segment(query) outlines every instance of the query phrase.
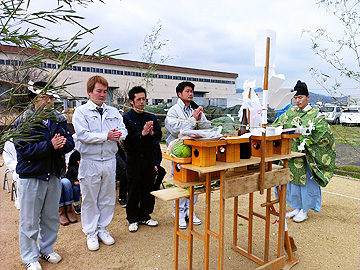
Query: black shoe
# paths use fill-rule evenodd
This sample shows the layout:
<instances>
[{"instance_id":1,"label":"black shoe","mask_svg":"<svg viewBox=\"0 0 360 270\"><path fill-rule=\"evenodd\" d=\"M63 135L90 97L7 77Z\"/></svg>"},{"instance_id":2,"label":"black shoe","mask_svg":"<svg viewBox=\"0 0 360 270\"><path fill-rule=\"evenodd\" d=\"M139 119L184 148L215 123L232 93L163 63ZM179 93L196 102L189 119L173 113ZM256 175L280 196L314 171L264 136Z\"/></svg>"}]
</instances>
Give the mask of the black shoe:
<instances>
[{"instance_id":1,"label":"black shoe","mask_svg":"<svg viewBox=\"0 0 360 270\"><path fill-rule=\"evenodd\" d=\"M118 200L120 205L121 205L121 207L125 208L127 206L126 201L127 200L121 199Z\"/></svg>"},{"instance_id":2,"label":"black shoe","mask_svg":"<svg viewBox=\"0 0 360 270\"><path fill-rule=\"evenodd\" d=\"M73 205L73 207L75 214L79 215L80 213L81 215L81 209L80 205Z\"/></svg>"}]
</instances>

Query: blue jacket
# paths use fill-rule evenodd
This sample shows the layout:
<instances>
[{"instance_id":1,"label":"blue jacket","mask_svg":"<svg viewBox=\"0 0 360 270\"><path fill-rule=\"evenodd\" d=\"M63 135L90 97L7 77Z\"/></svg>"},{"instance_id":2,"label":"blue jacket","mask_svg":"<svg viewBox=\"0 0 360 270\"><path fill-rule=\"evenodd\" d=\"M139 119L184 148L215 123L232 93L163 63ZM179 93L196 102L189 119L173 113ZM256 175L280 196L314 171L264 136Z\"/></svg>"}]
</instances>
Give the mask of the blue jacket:
<instances>
[{"instance_id":1,"label":"blue jacket","mask_svg":"<svg viewBox=\"0 0 360 270\"><path fill-rule=\"evenodd\" d=\"M59 178L63 169L65 168L65 162L64 155L69 152L74 148L74 142L70 131L67 124L66 117L55 111L53 119L50 120L50 128L46 127L41 121L32 126L28 134L21 139L30 138L32 139L28 141L18 140L15 141L15 146L17 153L18 163L17 161L16 172L19 174L20 178L33 178L48 181L51 174L55 174ZM67 139L66 144L62 148L55 150L51 142L51 140L55 134L59 134ZM34 108L29 108L24 114L14 125L15 128L22 125L23 121L28 121L27 115L28 116L34 113Z\"/></svg>"}]
</instances>

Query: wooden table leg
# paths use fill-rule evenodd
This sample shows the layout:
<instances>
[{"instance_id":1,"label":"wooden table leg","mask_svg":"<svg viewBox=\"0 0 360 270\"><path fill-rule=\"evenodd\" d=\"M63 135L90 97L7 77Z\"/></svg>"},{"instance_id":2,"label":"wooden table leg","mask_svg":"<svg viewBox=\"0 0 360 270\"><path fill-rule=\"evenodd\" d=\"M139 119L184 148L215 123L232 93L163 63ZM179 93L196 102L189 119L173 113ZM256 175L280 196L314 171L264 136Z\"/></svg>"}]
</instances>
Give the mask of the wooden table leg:
<instances>
[{"instance_id":1,"label":"wooden table leg","mask_svg":"<svg viewBox=\"0 0 360 270\"><path fill-rule=\"evenodd\" d=\"M234 217L233 228L233 246L236 247L237 245L237 232L238 226L237 228L238 220L238 196L234 197L234 214L233 219Z\"/></svg>"},{"instance_id":2,"label":"wooden table leg","mask_svg":"<svg viewBox=\"0 0 360 270\"><path fill-rule=\"evenodd\" d=\"M251 254L252 254L252 244L253 226L253 217L254 209L253 211L254 201L254 197L253 193L249 193L249 206L248 223L248 253Z\"/></svg>"},{"instance_id":3,"label":"wooden table leg","mask_svg":"<svg viewBox=\"0 0 360 270\"><path fill-rule=\"evenodd\" d=\"M270 207L268 206L266 206L266 210L265 227L265 244L264 257L264 261L266 264L269 260L269 254L270 236ZM271 188L269 189L267 189L266 200L267 203L271 202Z\"/></svg>"},{"instance_id":4,"label":"wooden table leg","mask_svg":"<svg viewBox=\"0 0 360 270\"><path fill-rule=\"evenodd\" d=\"M224 177L225 171L221 171L220 174L220 204L219 223L219 254L218 269L221 270L223 269L224 259L224 230L225 210L225 200L223 195Z\"/></svg>"},{"instance_id":5,"label":"wooden table leg","mask_svg":"<svg viewBox=\"0 0 360 270\"><path fill-rule=\"evenodd\" d=\"M284 246L283 248L285 229L285 215L286 201L286 197L287 185L281 185L280 190L280 194L278 194L279 202L279 223L278 242L278 252L277 250L278 257L282 256L284 253Z\"/></svg>"},{"instance_id":6,"label":"wooden table leg","mask_svg":"<svg viewBox=\"0 0 360 270\"><path fill-rule=\"evenodd\" d=\"M174 269L177 270L178 268L178 262L179 244L179 234L178 236L179 228L179 199L178 199L176 200L175 201L175 235L174 252Z\"/></svg>"},{"instance_id":7,"label":"wooden table leg","mask_svg":"<svg viewBox=\"0 0 360 270\"><path fill-rule=\"evenodd\" d=\"M209 252L210 236L209 232L210 228L210 219L211 199L211 177L210 173L206 173L206 193L205 212L205 230L204 249L204 269L209 269Z\"/></svg>"},{"instance_id":8,"label":"wooden table leg","mask_svg":"<svg viewBox=\"0 0 360 270\"><path fill-rule=\"evenodd\" d=\"M188 269L190 270L192 269L193 253L193 233L192 235L193 227L193 222L194 204L194 186L191 186L190 189L189 211L189 225L188 244Z\"/></svg>"}]
</instances>

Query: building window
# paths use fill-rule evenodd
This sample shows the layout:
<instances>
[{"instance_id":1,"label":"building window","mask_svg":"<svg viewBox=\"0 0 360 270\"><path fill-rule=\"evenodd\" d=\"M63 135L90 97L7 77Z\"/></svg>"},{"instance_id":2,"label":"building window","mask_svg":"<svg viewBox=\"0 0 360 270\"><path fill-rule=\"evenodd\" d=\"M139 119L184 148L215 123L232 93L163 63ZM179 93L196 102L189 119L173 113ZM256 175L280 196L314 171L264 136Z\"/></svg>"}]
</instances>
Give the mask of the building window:
<instances>
[{"instance_id":1,"label":"building window","mask_svg":"<svg viewBox=\"0 0 360 270\"><path fill-rule=\"evenodd\" d=\"M51 69L55 69L55 64L53 64L47 63L46 66L46 68Z\"/></svg>"},{"instance_id":2,"label":"building window","mask_svg":"<svg viewBox=\"0 0 360 270\"><path fill-rule=\"evenodd\" d=\"M152 105L158 105L159 103L163 103L164 101L164 99L153 99L152 101Z\"/></svg>"},{"instance_id":3,"label":"building window","mask_svg":"<svg viewBox=\"0 0 360 270\"><path fill-rule=\"evenodd\" d=\"M194 92L194 97L203 97L206 95L204 93L196 92Z\"/></svg>"}]
</instances>

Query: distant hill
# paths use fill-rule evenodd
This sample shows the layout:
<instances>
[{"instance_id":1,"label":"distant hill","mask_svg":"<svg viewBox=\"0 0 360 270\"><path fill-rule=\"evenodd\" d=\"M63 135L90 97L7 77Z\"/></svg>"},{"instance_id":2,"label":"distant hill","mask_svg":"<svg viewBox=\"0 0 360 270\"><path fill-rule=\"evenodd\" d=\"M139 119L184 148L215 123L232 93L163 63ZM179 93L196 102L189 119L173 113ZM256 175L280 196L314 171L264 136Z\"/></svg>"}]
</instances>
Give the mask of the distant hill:
<instances>
[{"instance_id":1,"label":"distant hill","mask_svg":"<svg viewBox=\"0 0 360 270\"><path fill-rule=\"evenodd\" d=\"M244 91L244 89L238 88L236 89L236 93L243 93ZM259 87L260 88L256 88L255 91L256 92L262 92L263 90L263 89Z\"/></svg>"},{"instance_id":2,"label":"distant hill","mask_svg":"<svg viewBox=\"0 0 360 270\"><path fill-rule=\"evenodd\" d=\"M310 99L309 103L313 104L317 102L328 103L336 103L336 104L340 103L345 105L346 103L347 105L347 97L333 97L325 95L313 93L314 92L310 92ZM236 93L243 93L244 91L244 90L240 88L236 88ZM261 92L264 90L260 87L255 89L255 92Z\"/></svg>"}]
</instances>

